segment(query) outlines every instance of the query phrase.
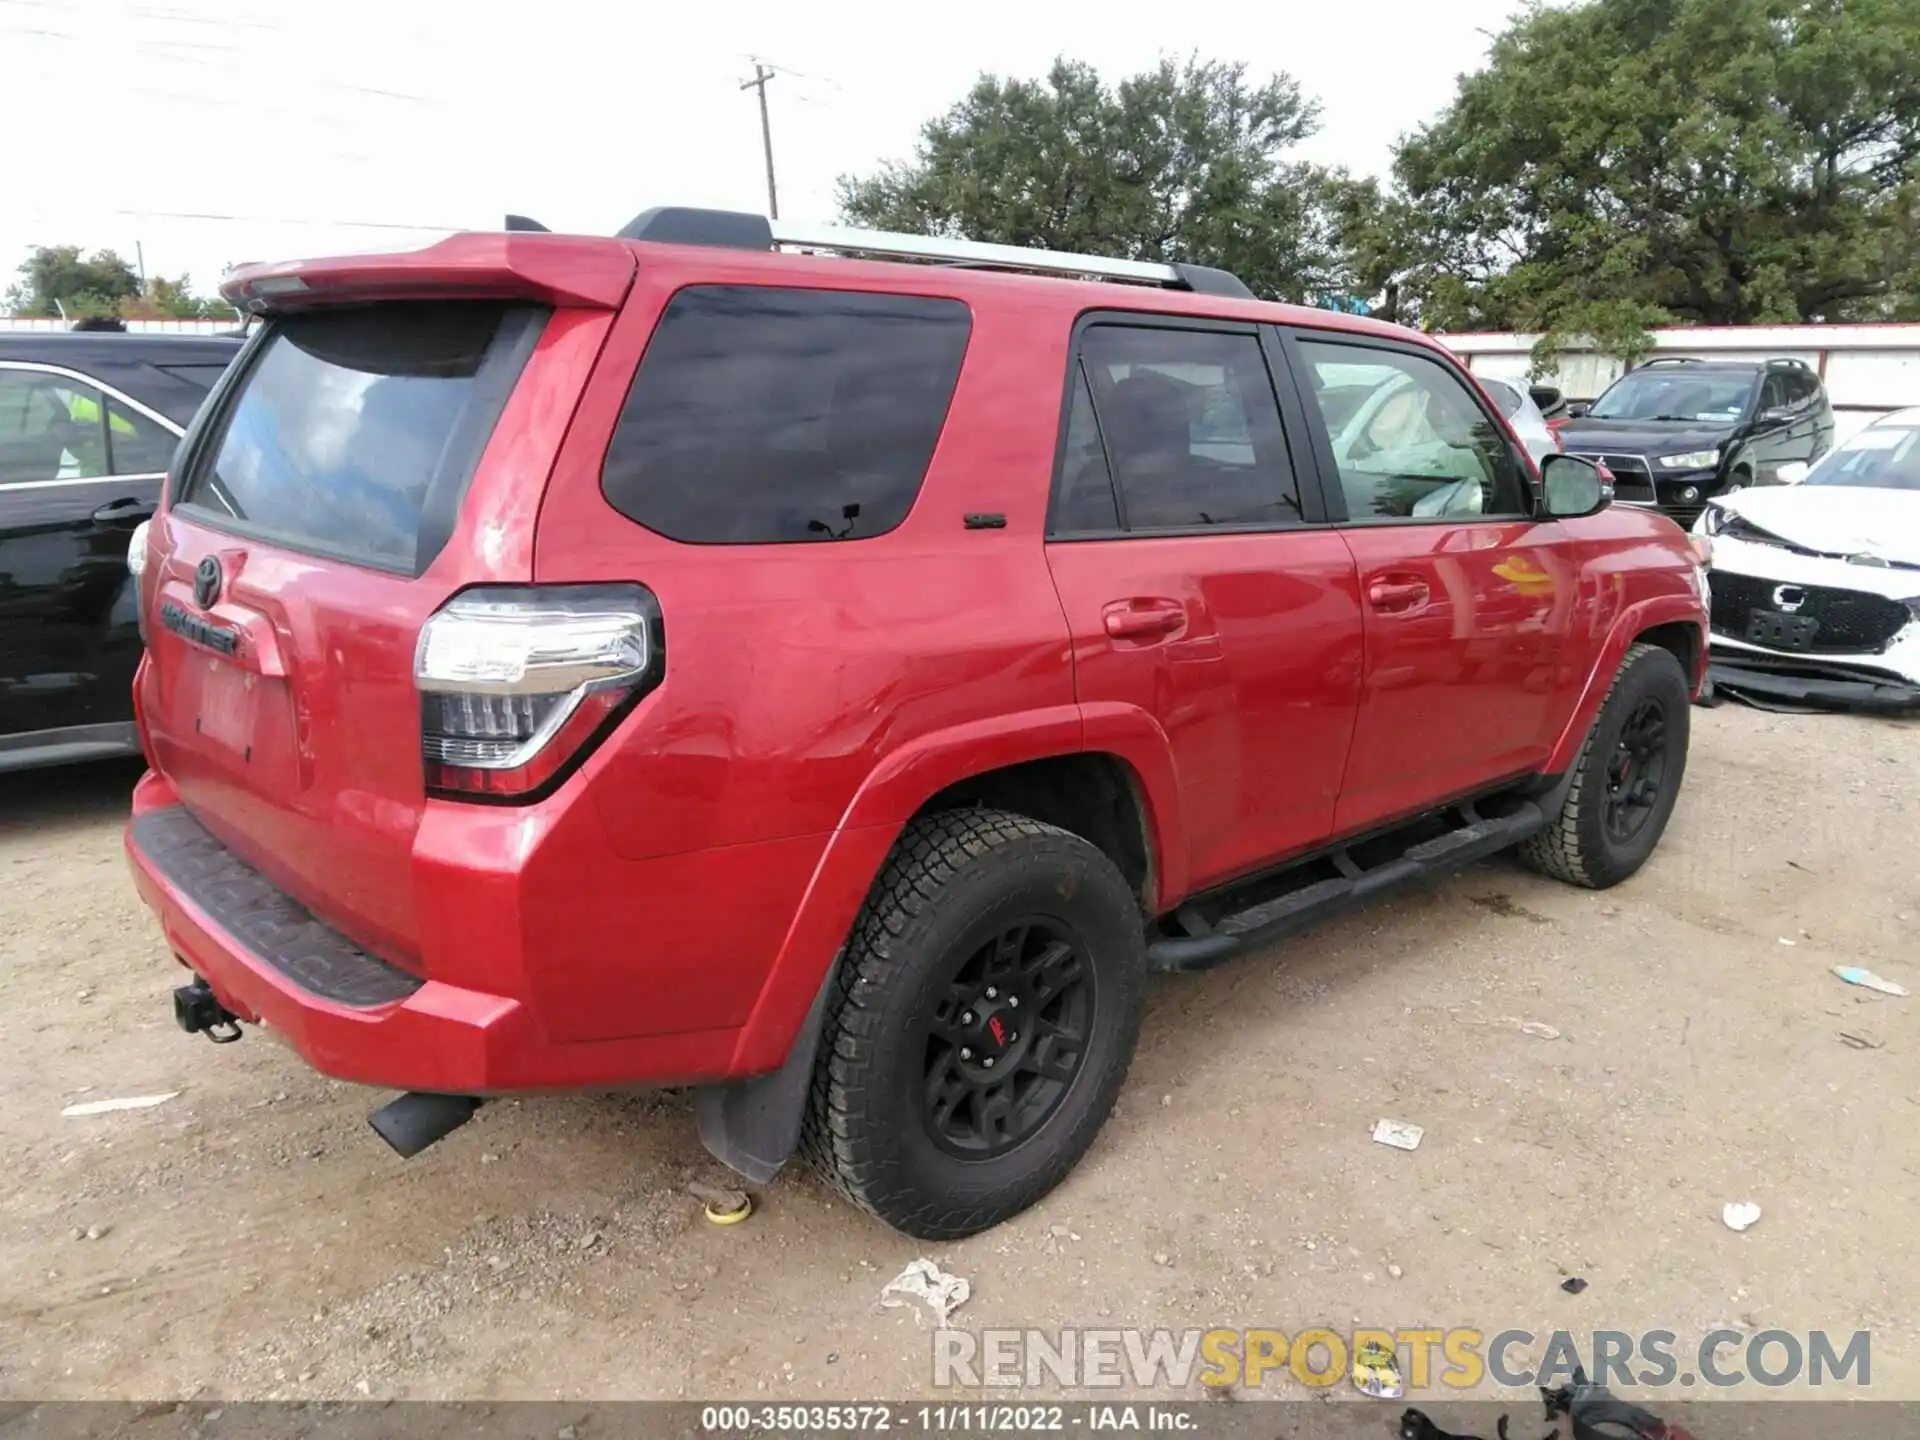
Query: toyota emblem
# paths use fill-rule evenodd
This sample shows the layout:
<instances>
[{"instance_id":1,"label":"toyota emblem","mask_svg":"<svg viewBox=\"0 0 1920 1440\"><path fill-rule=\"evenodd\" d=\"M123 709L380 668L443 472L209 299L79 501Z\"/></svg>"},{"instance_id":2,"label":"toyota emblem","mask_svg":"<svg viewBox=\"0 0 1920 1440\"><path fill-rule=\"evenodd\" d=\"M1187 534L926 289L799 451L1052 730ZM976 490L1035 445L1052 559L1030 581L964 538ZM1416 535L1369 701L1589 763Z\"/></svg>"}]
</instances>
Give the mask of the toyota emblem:
<instances>
[{"instance_id":1,"label":"toyota emblem","mask_svg":"<svg viewBox=\"0 0 1920 1440\"><path fill-rule=\"evenodd\" d=\"M193 593L196 604L203 609L209 609L220 597L223 579L222 568L216 556L208 555L199 562L195 572Z\"/></svg>"},{"instance_id":2,"label":"toyota emblem","mask_svg":"<svg viewBox=\"0 0 1920 1440\"><path fill-rule=\"evenodd\" d=\"M1794 585L1783 584L1775 588L1772 595L1773 603L1780 611L1788 613L1796 612L1805 604L1807 597L1804 588Z\"/></svg>"}]
</instances>

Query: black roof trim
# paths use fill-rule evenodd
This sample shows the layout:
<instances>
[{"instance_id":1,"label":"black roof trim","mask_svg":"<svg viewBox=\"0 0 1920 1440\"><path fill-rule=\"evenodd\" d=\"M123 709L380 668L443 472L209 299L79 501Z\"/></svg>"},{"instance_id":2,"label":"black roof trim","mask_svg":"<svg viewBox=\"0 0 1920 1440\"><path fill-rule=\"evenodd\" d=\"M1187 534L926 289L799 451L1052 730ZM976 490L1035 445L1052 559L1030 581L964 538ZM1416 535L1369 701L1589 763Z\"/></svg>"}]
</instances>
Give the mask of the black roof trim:
<instances>
[{"instance_id":1,"label":"black roof trim","mask_svg":"<svg viewBox=\"0 0 1920 1440\"><path fill-rule=\"evenodd\" d=\"M633 219L617 235L621 239L659 243L770 251L775 244L772 228L767 218L756 214L689 207L668 206L649 209Z\"/></svg>"},{"instance_id":2,"label":"black roof trim","mask_svg":"<svg viewBox=\"0 0 1920 1440\"><path fill-rule=\"evenodd\" d=\"M1190 264L1175 264L1175 268L1186 290L1195 293L1249 299L1258 298L1239 277L1224 269Z\"/></svg>"}]
</instances>

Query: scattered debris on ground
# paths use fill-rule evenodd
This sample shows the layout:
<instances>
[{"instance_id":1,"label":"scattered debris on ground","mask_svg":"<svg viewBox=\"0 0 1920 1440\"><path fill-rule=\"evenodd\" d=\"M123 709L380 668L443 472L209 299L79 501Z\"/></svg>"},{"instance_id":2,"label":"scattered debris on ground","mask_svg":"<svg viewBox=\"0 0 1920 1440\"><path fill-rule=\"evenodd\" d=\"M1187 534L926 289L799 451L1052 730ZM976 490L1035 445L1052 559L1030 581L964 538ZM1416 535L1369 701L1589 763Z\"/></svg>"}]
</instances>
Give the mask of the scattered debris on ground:
<instances>
[{"instance_id":1,"label":"scattered debris on ground","mask_svg":"<svg viewBox=\"0 0 1920 1440\"><path fill-rule=\"evenodd\" d=\"M732 1188L711 1186L698 1182L690 1182L686 1188L692 1197L702 1202L706 1219L712 1224L724 1226L738 1224L750 1216L754 1208L751 1196L744 1191Z\"/></svg>"},{"instance_id":2,"label":"scattered debris on ground","mask_svg":"<svg viewBox=\"0 0 1920 1440\"><path fill-rule=\"evenodd\" d=\"M1377 1121L1372 1133L1373 1140L1378 1143L1406 1151L1414 1151L1419 1147L1424 1135L1423 1127L1384 1118Z\"/></svg>"},{"instance_id":3,"label":"scattered debris on ground","mask_svg":"<svg viewBox=\"0 0 1920 1440\"><path fill-rule=\"evenodd\" d=\"M75 1118L155 1107L177 1097L180 1091L171 1091L158 1094L81 1102L68 1105L60 1112L64 1118Z\"/></svg>"},{"instance_id":4,"label":"scattered debris on ground","mask_svg":"<svg viewBox=\"0 0 1920 1440\"><path fill-rule=\"evenodd\" d=\"M1905 986L1882 977L1869 970L1855 966L1835 966L1832 973L1848 984L1896 997L1905 997L1910 993Z\"/></svg>"},{"instance_id":5,"label":"scattered debris on ground","mask_svg":"<svg viewBox=\"0 0 1920 1440\"><path fill-rule=\"evenodd\" d=\"M940 1327L945 1329L950 1323L952 1314L970 1298L971 1288L967 1279L942 1271L932 1260L921 1258L911 1262L881 1290L881 1304L891 1309L917 1299L933 1312Z\"/></svg>"},{"instance_id":6,"label":"scattered debris on ground","mask_svg":"<svg viewBox=\"0 0 1920 1440\"><path fill-rule=\"evenodd\" d=\"M1722 1218L1727 1227L1737 1232L1743 1232L1750 1228L1761 1216L1761 1207L1755 1202L1729 1202L1723 1207Z\"/></svg>"}]
</instances>

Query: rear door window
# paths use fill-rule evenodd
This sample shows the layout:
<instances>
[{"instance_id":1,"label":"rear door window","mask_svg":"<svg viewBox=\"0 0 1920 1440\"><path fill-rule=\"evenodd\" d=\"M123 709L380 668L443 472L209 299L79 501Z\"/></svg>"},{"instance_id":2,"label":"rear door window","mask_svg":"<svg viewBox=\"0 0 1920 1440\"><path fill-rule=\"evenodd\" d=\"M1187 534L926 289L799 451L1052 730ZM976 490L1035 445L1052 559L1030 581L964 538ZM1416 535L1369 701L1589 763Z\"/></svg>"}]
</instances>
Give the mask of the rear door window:
<instances>
[{"instance_id":1,"label":"rear door window","mask_svg":"<svg viewBox=\"0 0 1920 1440\"><path fill-rule=\"evenodd\" d=\"M1078 357L1091 404L1076 393L1070 415L1055 532L1108 528L1099 487L1109 465L1119 507L1118 527L1135 532L1237 527L1270 528L1300 523L1301 507L1273 385L1259 341L1253 333L1103 324L1084 330Z\"/></svg>"},{"instance_id":2,"label":"rear door window","mask_svg":"<svg viewBox=\"0 0 1920 1440\"><path fill-rule=\"evenodd\" d=\"M238 391L195 452L180 503L230 528L294 548L413 575L423 570L450 535L465 488L548 312L539 307L488 302L405 302L292 316L275 322Z\"/></svg>"},{"instance_id":3,"label":"rear door window","mask_svg":"<svg viewBox=\"0 0 1920 1440\"><path fill-rule=\"evenodd\" d=\"M659 318L630 389L604 462L602 491L615 510L677 542L746 544L868 538L901 524L916 498L946 417L970 333L970 311L956 299L743 286L695 286L678 291Z\"/></svg>"}]
</instances>

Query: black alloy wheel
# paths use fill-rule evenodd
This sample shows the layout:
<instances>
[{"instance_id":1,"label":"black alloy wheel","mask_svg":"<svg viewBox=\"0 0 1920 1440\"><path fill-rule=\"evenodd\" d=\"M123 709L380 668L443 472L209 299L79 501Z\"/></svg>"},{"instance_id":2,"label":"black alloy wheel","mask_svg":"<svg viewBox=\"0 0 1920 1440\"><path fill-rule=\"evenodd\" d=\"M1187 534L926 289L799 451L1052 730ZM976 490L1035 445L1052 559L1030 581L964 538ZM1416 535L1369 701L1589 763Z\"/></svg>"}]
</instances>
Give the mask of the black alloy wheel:
<instances>
[{"instance_id":1,"label":"black alloy wheel","mask_svg":"<svg viewBox=\"0 0 1920 1440\"><path fill-rule=\"evenodd\" d=\"M1087 961L1084 941L1056 918L1025 917L1007 926L962 960L936 1004L926 1039L922 1114L930 1138L945 1151L965 1159L992 1159L1021 1144L1047 1122L1074 1084L1086 1056L1097 1006L1095 971Z\"/></svg>"},{"instance_id":2,"label":"black alloy wheel","mask_svg":"<svg viewBox=\"0 0 1920 1440\"><path fill-rule=\"evenodd\" d=\"M1659 696L1645 696L1629 713L1608 762L1604 812L1608 837L1620 845L1631 841L1646 824L1662 796L1667 766L1667 724L1665 706Z\"/></svg>"}]
</instances>

